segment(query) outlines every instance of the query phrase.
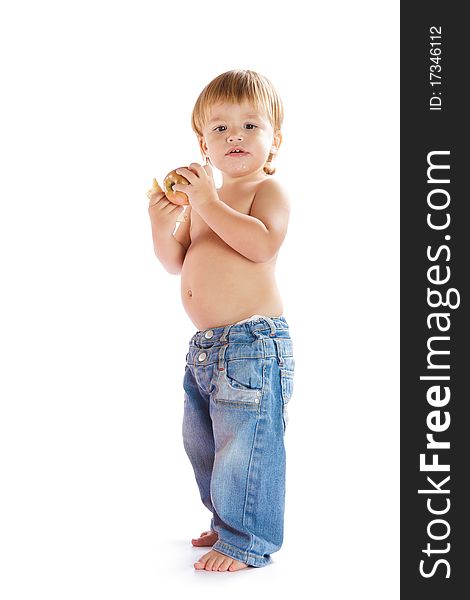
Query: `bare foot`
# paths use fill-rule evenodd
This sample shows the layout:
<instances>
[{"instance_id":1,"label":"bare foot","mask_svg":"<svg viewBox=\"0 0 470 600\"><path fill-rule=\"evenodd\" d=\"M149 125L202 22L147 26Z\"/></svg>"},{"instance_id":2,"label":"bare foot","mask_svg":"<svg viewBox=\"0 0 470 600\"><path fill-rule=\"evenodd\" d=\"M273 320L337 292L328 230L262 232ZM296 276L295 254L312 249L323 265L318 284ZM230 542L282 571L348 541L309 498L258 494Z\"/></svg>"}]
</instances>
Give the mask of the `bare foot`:
<instances>
[{"instance_id":1,"label":"bare foot","mask_svg":"<svg viewBox=\"0 0 470 600\"><path fill-rule=\"evenodd\" d=\"M211 530L201 533L200 538L193 538L191 541L192 545L197 547L204 546L212 546L218 539L218 534Z\"/></svg>"},{"instance_id":2,"label":"bare foot","mask_svg":"<svg viewBox=\"0 0 470 600\"><path fill-rule=\"evenodd\" d=\"M219 571L237 571L247 567L247 564L234 559L215 550L211 550L200 558L194 565L196 570Z\"/></svg>"}]
</instances>

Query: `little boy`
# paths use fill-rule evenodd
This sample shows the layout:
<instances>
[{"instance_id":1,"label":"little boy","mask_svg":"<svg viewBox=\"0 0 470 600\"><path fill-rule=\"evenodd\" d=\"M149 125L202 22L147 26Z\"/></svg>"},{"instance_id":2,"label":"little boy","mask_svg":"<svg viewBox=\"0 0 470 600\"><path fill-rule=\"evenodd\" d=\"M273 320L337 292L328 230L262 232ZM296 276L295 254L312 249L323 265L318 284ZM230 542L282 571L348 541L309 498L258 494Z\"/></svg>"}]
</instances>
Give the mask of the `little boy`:
<instances>
[{"instance_id":1,"label":"little boy","mask_svg":"<svg viewBox=\"0 0 470 600\"><path fill-rule=\"evenodd\" d=\"M168 272L181 275L181 297L186 312L198 330L190 340L183 385L184 392L183 444L192 465L202 501L212 514L211 529L192 541L194 546L213 546L193 567L213 571L236 571L248 566L263 567L271 561L270 555L281 547L283 536L285 484L285 451L286 405L292 396L294 368L293 346L275 278L276 257L287 232L290 207L286 191L272 176L275 170L272 163L281 143L282 103L271 83L254 71L236 70L217 76L201 93L193 109L192 122L206 165L194 163L176 170L190 182L174 186L174 191L182 191L189 197L188 216L174 233L176 219L184 209L170 203L159 188L148 191L149 209L155 254ZM222 171L223 183L219 190L215 188L211 165Z\"/></svg>"}]
</instances>

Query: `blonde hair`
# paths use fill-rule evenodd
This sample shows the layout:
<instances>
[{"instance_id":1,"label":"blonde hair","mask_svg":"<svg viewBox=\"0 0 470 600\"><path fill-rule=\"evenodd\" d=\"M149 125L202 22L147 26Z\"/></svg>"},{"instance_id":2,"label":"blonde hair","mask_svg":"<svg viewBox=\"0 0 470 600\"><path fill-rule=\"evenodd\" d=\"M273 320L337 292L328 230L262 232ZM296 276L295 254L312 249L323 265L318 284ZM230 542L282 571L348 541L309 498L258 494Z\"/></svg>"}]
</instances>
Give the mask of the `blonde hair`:
<instances>
[{"instance_id":1,"label":"blonde hair","mask_svg":"<svg viewBox=\"0 0 470 600\"><path fill-rule=\"evenodd\" d=\"M239 103L247 101L254 106L256 110L263 112L269 120L275 132L281 129L284 116L283 104L272 83L265 77L256 72L249 70L236 69L223 73L212 80L203 90L196 101L191 118L192 128L199 138L203 137L203 129L209 118L211 106L220 102ZM270 152L267 160L263 168L268 175L274 174L275 169L272 165L274 153Z\"/></svg>"}]
</instances>

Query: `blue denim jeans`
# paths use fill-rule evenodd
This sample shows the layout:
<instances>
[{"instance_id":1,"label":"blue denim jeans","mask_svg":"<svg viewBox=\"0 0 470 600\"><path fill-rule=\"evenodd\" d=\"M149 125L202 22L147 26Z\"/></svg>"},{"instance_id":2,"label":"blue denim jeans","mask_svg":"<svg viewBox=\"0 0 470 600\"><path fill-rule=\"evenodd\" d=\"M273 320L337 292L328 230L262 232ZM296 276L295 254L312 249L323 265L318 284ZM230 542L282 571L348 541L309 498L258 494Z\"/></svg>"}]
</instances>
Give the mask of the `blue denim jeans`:
<instances>
[{"instance_id":1,"label":"blue denim jeans","mask_svg":"<svg viewBox=\"0 0 470 600\"><path fill-rule=\"evenodd\" d=\"M282 316L278 318L260 317L251 321L197 332L190 340L184 379L184 415L182 428L184 447L193 467L202 502L212 512L211 527L220 536L213 548L221 553L255 567L262 567L272 561L270 555L281 547L283 539L286 465L284 439L287 413L286 406L292 396L294 368L293 346L286 319Z\"/></svg>"}]
</instances>

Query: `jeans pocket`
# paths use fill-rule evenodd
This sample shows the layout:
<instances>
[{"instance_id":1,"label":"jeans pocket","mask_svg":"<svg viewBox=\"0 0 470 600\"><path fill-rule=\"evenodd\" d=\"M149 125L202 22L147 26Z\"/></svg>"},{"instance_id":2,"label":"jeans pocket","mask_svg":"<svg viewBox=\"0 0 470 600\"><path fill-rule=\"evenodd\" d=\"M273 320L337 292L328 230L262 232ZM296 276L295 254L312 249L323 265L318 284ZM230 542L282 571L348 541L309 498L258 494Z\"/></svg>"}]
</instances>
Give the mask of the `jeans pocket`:
<instances>
[{"instance_id":1,"label":"jeans pocket","mask_svg":"<svg viewBox=\"0 0 470 600\"><path fill-rule=\"evenodd\" d=\"M247 390L261 390L263 387L263 361L255 358L247 358L243 359L238 359L228 360L226 363L226 377L229 385L234 389Z\"/></svg>"},{"instance_id":2,"label":"jeans pocket","mask_svg":"<svg viewBox=\"0 0 470 600\"><path fill-rule=\"evenodd\" d=\"M293 394L294 380L294 375L292 371L281 369L281 388L282 392L283 404L286 405L290 400Z\"/></svg>"},{"instance_id":3,"label":"jeans pocket","mask_svg":"<svg viewBox=\"0 0 470 600\"><path fill-rule=\"evenodd\" d=\"M284 367L280 369L281 385L281 390L283 406L283 411L284 431L288 423L288 404L292 397L294 389L294 367L295 363L293 357L288 357L285 361Z\"/></svg>"},{"instance_id":4,"label":"jeans pocket","mask_svg":"<svg viewBox=\"0 0 470 600\"><path fill-rule=\"evenodd\" d=\"M240 359L226 361L226 367L223 371L219 371L214 399L217 404L222 404L236 408L247 408L255 410L259 409L263 385L263 362L258 359Z\"/></svg>"}]
</instances>

